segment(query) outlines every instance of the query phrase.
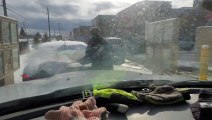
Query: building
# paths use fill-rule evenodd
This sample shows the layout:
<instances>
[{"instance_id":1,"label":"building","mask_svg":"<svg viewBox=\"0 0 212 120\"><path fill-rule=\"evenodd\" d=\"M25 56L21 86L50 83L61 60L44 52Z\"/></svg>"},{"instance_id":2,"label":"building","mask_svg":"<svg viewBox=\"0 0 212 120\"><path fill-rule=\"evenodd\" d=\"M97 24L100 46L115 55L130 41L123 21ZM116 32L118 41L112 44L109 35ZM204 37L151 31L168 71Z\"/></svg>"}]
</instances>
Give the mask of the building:
<instances>
[{"instance_id":1,"label":"building","mask_svg":"<svg viewBox=\"0 0 212 120\"><path fill-rule=\"evenodd\" d=\"M69 40L73 40L73 32L69 32L68 40L69 38Z\"/></svg>"},{"instance_id":2,"label":"building","mask_svg":"<svg viewBox=\"0 0 212 120\"><path fill-rule=\"evenodd\" d=\"M91 26L79 26L79 28L73 28L72 34L73 38L73 40L78 41L85 42L85 44L88 40L90 35L90 30Z\"/></svg>"},{"instance_id":3,"label":"building","mask_svg":"<svg viewBox=\"0 0 212 120\"><path fill-rule=\"evenodd\" d=\"M86 43L88 40L89 39L91 26L80 26L79 29L80 34L79 39L79 41L81 41Z\"/></svg>"},{"instance_id":4,"label":"building","mask_svg":"<svg viewBox=\"0 0 212 120\"><path fill-rule=\"evenodd\" d=\"M79 39L79 35L80 33L79 28L73 28L72 34L73 40L77 40L76 41Z\"/></svg>"},{"instance_id":5,"label":"building","mask_svg":"<svg viewBox=\"0 0 212 120\"><path fill-rule=\"evenodd\" d=\"M144 36L145 32L145 26L146 22L152 22L156 21L163 20L170 18L170 12L172 8L171 3L172 2L166 1L140 1L123 10L117 14L115 24L115 28L113 32L114 36L117 36L122 38L123 39L129 39L126 37L132 36L136 34L142 36Z\"/></svg>"},{"instance_id":6,"label":"building","mask_svg":"<svg viewBox=\"0 0 212 120\"><path fill-rule=\"evenodd\" d=\"M208 25L210 24L210 13L204 9L203 10L202 3L203 0L194 0L194 2L193 7L184 7L176 9L172 9L172 17L175 17L180 18L180 28L179 34L180 48L185 50L189 50L193 49L195 44L194 44L196 40L196 31L197 27Z\"/></svg>"},{"instance_id":7,"label":"building","mask_svg":"<svg viewBox=\"0 0 212 120\"><path fill-rule=\"evenodd\" d=\"M100 28L101 29L101 33L103 37L109 37L111 36L111 32L112 32L114 27L115 15L99 15L95 17L91 22L92 26L96 26Z\"/></svg>"},{"instance_id":8,"label":"building","mask_svg":"<svg viewBox=\"0 0 212 120\"><path fill-rule=\"evenodd\" d=\"M0 16L0 20L1 28L0 32L1 36L0 43L0 86L2 86L10 84L14 84L14 71L16 71L20 66L19 47L18 42L18 23L16 20L6 17Z\"/></svg>"},{"instance_id":9,"label":"building","mask_svg":"<svg viewBox=\"0 0 212 120\"><path fill-rule=\"evenodd\" d=\"M136 3L121 11L116 15L115 20L113 24L114 25L111 34L111 36L115 36L123 39L127 45L128 52L133 53L131 54L145 53L146 49L145 40L144 41L145 33L145 29L146 23L162 20L164 20L170 18L170 12L172 8L171 2L167 1L140 1Z\"/></svg>"},{"instance_id":10,"label":"building","mask_svg":"<svg viewBox=\"0 0 212 120\"><path fill-rule=\"evenodd\" d=\"M206 22L209 26L212 20L212 12L208 12L203 9L201 9L202 7L202 0L195 0L194 3L194 7L186 7L174 9L169 1L142 1L138 2L123 10L118 13L115 19L114 26L115 24L112 34L112 36L116 36L128 41L130 41L129 44L131 44L135 37L137 40L134 41L144 40L145 34L145 29L146 23L154 22L172 18L179 18L180 20L180 31L179 36L180 36L179 40L182 41L189 41L187 40L195 41L195 35L196 27L202 26L206 24Z\"/></svg>"},{"instance_id":11,"label":"building","mask_svg":"<svg viewBox=\"0 0 212 120\"><path fill-rule=\"evenodd\" d=\"M197 9L202 8L202 1L204 0L193 0L193 7L195 8L199 8Z\"/></svg>"},{"instance_id":12,"label":"building","mask_svg":"<svg viewBox=\"0 0 212 120\"><path fill-rule=\"evenodd\" d=\"M187 40L195 41L195 37L196 29L197 27L202 26L206 24L206 20L205 18L206 14L204 10L198 9L194 7L184 7L182 8L176 9L172 9L172 17L176 17L180 19L180 35L179 33L180 37L179 40L182 41L189 41Z\"/></svg>"}]
</instances>

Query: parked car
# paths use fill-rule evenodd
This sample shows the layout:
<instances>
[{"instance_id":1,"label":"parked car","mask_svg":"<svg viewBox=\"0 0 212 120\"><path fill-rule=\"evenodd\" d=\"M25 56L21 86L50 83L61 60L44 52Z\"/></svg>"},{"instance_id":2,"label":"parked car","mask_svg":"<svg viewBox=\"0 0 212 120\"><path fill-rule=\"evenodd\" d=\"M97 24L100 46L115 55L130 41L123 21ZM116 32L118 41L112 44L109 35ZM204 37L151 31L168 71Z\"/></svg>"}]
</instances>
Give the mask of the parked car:
<instances>
[{"instance_id":1,"label":"parked car","mask_svg":"<svg viewBox=\"0 0 212 120\"><path fill-rule=\"evenodd\" d=\"M74 62L81 58L85 55L85 51L87 46L85 43L76 41L56 41L54 42L47 42L39 45L37 50L36 50L29 55L29 59L27 61L28 64L25 67L23 71L22 80L25 81L31 80L48 77L55 74L64 72L65 71L70 68L70 65L74 67L75 66L80 66L80 64L76 62Z\"/></svg>"},{"instance_id":2,"label":"parked car","mask_svg":"<svg viewBox=\"0 0 212 120\"><path fill-rule=\"evenodd\" d=\"M108 37L104 38L109 42L109 45L110 43L113 49L113 56L114 64L117 65L123 64L125 62L126 52L126 47L124 42L121 38L113 37Z\"/></svg>"},{"instance_id":3,"label":"parked car","mask_svg":"<svg viewBox=\"0 0 212 120\"><path fill-rule=\"evenodd\" d=\"M179 41L179 45L181 50L189 51L193 50L194 46L195 46L195 42L193 41Z\"/></svg>"}]
</instances>

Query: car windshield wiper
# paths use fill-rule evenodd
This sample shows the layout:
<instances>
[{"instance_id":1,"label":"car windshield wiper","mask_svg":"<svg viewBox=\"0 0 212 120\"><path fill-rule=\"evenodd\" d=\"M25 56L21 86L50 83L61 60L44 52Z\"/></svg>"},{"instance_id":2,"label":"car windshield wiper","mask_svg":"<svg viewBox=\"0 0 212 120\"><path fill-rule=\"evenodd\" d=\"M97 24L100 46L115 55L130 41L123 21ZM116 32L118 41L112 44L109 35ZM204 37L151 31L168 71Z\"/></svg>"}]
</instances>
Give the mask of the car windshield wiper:
<instances>
[{"instance_id":1,"label":"car windshield wiper","mask_svg":"<svg viewBox=\"0 0 212 120\"><path fill-rule=\"evenodd\" d=\"M212 81L207 81L191 80L182 81L178 82L169 80L132 80L134 81L127 80L129 81L125 81L119 82L111 86L112 88L125 89L136 89L148 87L151 84L153 84L157 86L166 85L170 85L174 87L178 87L181 88L185 87L190 88L188 87L193 88L212 88Z\"/></svg>"},{"instance_id":2,"label":"car windshield wiper","mask_svg":"<svg viewBox=\"0 0 212 120\"><path fill-rule=\"evenodd\" d=\"M206 81L192 80L188 80L186 81L176 82L169 84L175 87L183 87L181 88L186 87L192 87L190 88L194 87L199 88L197 87L202 88L212 88L212 81Z\"/></svg>"},{"instance_id":3,"label":"car windshield wiper","mask_svg":"<svg viewBox=\"0 0 212 120\"><path fill-rule=\"evenodd\" d=\"M143 88L147 87L152 84L156 85L157 86L170 84L175 82L171 81L172 80L126 80L128 81L123 81L115 83L114 85L110 86L111 88L122 89L132 89Z\"/></svg>"}]
</instances>

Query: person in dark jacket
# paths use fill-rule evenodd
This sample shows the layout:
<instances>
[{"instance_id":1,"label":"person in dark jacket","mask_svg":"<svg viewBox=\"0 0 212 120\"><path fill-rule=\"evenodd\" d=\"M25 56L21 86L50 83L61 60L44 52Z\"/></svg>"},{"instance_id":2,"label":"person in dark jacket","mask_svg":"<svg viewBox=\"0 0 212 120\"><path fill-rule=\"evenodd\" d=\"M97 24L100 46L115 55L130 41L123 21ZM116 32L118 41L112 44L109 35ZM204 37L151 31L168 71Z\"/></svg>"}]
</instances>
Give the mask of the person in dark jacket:
<instances>
[{"instance_id":1,"label":"person in dark jacket","mask_svg":"<svg viewBox=\"0 0 212 120\"><path fill-rule=\"evenodd\" d=\"M90 31L91 37L88 42L86 50L85 56L81 59L78 61L82 64L85 64L92 63L92 69L113 69L112 49L112 47L105 39L101 37L101 30L97 27L92 27Z\"/></svg>"}]
</instances>

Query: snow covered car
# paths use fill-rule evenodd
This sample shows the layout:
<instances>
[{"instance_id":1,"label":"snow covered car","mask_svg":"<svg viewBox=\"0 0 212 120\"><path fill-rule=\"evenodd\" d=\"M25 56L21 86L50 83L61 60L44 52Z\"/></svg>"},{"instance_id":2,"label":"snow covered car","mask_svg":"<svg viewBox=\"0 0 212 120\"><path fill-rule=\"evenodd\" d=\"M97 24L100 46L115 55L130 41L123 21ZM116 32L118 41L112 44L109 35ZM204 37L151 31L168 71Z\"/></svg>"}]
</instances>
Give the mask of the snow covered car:
<instances>
[{"instance_id":1,"label":"snow covered car","mask_svg":"<svg viewBox=\"0 0 212 120\"><path fill-rule=\"evenodd\" d=\"M27 64L24 69L23 72L22 76L22 80L25 81L42 78L48 77L55 74L64 72L65 71L70 68L70 66L74 67L76 66L80 66L80 64L76 62L74 62L81 58L85 55L86 48L87 46L85 43L76 41L56 41L54 42L47 42L39 45L37 50L33 51L29 56L28 58L29 58L26 62Z\"/></svg>"},{"instance_id":2,"label":"snow covered car","mask_svg":"<svg viewBox=\"0 0 212 120\"><path fill-rule=\"evenodd\" d=\"M119 65L124 63L125 61L126 51L126 47L124 42L121 38L113 37L108 37L104 38L109 42L109 45L110 43L113 49L113 60L115 61L113 61L115 65Z\"/></svg>"}]
</instances>

